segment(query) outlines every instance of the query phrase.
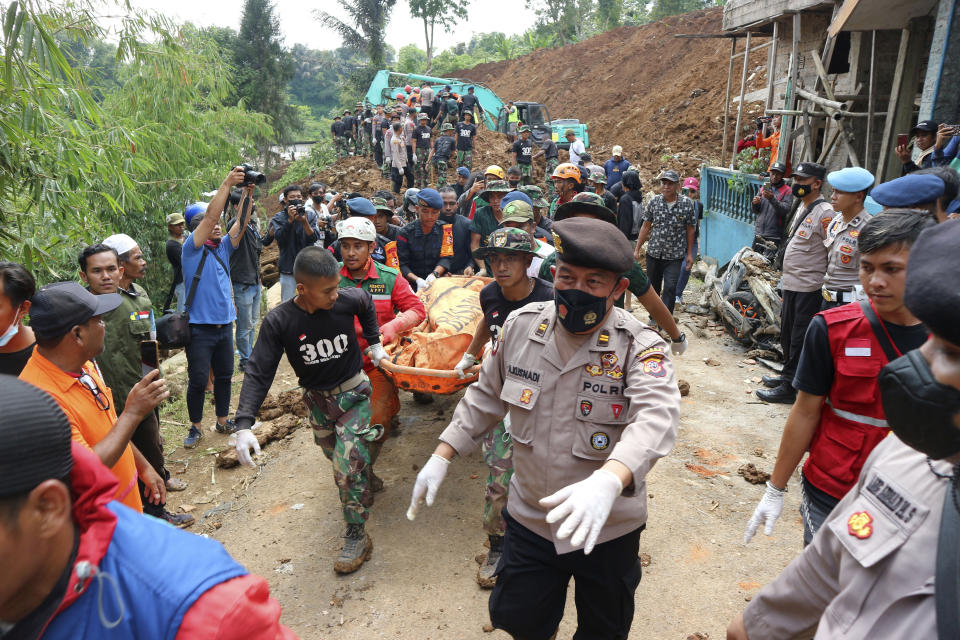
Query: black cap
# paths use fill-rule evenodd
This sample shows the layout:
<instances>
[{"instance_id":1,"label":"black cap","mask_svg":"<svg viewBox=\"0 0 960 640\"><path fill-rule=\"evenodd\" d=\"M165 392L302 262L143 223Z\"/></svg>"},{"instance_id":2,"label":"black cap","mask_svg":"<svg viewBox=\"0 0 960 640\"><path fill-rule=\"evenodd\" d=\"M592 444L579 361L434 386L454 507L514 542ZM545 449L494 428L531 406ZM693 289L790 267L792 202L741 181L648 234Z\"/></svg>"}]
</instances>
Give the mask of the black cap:
<instances>
[{"instance_id":1,"label":"black cap","mask_svg":"<svg viewBox=\"0 0 960 640\"><path fill-rule=\"evenodd\" d=\"M802 162L794 169L793 176L795 178L803 178L812 177L823 180L826 174L826 168L821 164L810 162Z\"/></svg>"},{"instance_id":2,"label":"black cap","mask_svg":"<svg viewBox=\"0 0 960 640\"><path fill-rule=\"evenodd\" d=\"M960 289L953 278L944 276L951 273L956 274L960 268L960 253L957 249L960 244L960 221L949 220L924 230L914 244L908 260L904 302L911 313L924 323L931 332L960 347Z\"/></svg>"},{"instance_id":3,"label":"black cap","mask_svg":"<svg viewBox=\"0 0 960 640\"><path fill-rule=\"evenodd\" d=\"M0 498L10 497L30 491L46 480L67 478L72 470L73 462L71 451L71 429L68 419L56 401L47 393L12 376L0 375L0 407L4 407L0 415L0 438L4 444L0 449Z\"/></svg>"},{"instance_id":4,"label":"black cap","mask_svg":"<svg viewBox=\"0 0 960 640\"><path fill-rule=\"evenodd\" d=\"M575 266L598 268L621 274L629 270L634 264L632 245L622 233L618 233L605 222L590 218L577 217L555 222L551 229L558 260Z\"/></svg>"},{"instance_id":5,"label":"black cap","mask_svg":"<svg viewBox=\"0 0 960 640\"><path fill-rule=\"evenodd\" d=\"M935 121L931 120L923 120L918 122L916 126L911 130L911 135L912 135L919 131L924 132L932 132L934 133L938 131L938 125Z\"/></svg>"},{"instance_id":6,"label":"black cap","mask_svg":"<svg viewBox=\"0 0 960 640\"><path fill-rule=\"evenodd\" d=\"M118 307L123 301L118 293L99 295L94 295L75 282L60 282L48 285L42 288L35 294L30 311L30 324L36 336L41 339L58 338L64 335L73 327L84 323L91 318L108 312Z\"/></svg>"},{"instance_id":7,"label":"black cap","mask_svg":"<svg viewBox=\"0 0 960 640\"><path fill-rule=\"evenodd\" d=\"M777 171L785 175L787 172L787 168L785 164L781 162L776 162L769 166L769 171Z\"/></svg>"}]
</instances>

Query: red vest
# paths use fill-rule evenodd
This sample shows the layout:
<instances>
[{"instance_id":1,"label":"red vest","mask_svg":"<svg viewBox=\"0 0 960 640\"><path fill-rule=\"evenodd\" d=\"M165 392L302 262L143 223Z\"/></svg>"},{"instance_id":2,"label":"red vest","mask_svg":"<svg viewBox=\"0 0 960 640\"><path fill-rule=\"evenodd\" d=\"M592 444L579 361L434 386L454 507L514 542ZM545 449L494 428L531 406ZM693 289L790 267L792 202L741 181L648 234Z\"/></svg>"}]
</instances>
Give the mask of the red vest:
<instances>
[{"instance_id":1,"label":"red vest","mask_svg":"<svg viewBox=\"0 0 960 640\"><path fill-rule=\"evenodd\" d=\"M803 474L813 485L840 500L857 481L861 470L868 456L890 431L884 416L878 382L879 372L889 362L858 302L821 312L827 324L829 343L835 370L832 386L822 405L820 421L809 448L810 454L803 468Z\"/></svg>"}]
</instances>

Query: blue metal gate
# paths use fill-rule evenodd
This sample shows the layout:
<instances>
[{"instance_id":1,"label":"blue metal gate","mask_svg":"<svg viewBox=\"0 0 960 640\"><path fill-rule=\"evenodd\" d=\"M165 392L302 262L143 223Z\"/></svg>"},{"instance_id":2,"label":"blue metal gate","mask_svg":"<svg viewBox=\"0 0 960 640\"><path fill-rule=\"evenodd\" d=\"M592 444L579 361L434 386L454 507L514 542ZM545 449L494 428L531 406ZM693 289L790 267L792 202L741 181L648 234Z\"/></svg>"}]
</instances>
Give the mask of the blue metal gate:
<instances>
[{"instance_id":1,"label":"blue metal gate","mask_svg":"<svg viewBox=\"0 0 960 640\"><path fill-rule=\"evenodd\" d=\"M756 216L751 210L751 202L762 186L764 179L759 176L749 174L745 175L749 184L740 193L730 187L730 182L736 173L728 169L716 167L702 167L700 196L704 207L704 218L701 228L700 251L702 255L716 259L720 266L725 265L742 247L752 245L754 234L754 224Z\"/></svg>"}]
</instances>

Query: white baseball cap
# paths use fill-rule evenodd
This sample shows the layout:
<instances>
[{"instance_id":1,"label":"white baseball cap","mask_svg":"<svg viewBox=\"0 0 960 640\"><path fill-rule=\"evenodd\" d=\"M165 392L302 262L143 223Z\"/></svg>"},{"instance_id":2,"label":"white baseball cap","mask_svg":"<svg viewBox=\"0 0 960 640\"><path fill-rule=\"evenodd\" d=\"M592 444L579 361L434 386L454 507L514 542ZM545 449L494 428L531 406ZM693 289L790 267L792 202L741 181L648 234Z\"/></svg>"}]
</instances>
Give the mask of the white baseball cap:
<instances>
[{"instance_id":1,"label":"white baseball cap","mask_svg":"<svg viewBox=\"0 0 960 640\"><path fill-rule=\"evenodd\" d=\"M354 216L336 223L336 228L339 238L352 238L370 242L376 241L376 229L373 223L367 218L359 216Z\"/></svg>"},{"instance_id":2,"label":"white baseball cap","mask_svg":"<svg viewBox=\"0 0 960 640\"><path fill-rule=\"evenodd\" d=\"M612 155L615 156L622 156L622 146L618 145L614 145L612 148Z\"/></svg>"}]
</instances>

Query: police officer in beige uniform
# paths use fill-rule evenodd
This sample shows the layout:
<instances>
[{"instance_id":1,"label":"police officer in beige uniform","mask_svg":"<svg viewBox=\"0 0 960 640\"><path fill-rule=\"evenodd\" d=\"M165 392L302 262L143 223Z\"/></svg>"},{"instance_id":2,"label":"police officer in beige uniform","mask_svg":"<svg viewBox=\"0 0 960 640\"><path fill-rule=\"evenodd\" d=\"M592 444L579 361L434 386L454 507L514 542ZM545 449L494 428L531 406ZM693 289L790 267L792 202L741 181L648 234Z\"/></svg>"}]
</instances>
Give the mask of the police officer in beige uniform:
<instances>
[{"instance_id":1,"label":"police officer in beige uniform","mask_svg":"<svg viewBox=\"0 0 960 640\"><path fill-rule=\"evenodd\" d=\"M930 329L931 337L924 345L889 363L879 375L884 412L893 432L871 454L861 472L859 481L833 510L811 544L774 581L759 592L726 632L729 640L813 637L820 639L909 638L960 638L960 607L957 600L960 515L957 475L960 469L960 289L942 274L960 272L960 223L946 223L925 230L914 245L907 267L905 306Z\"/></svg>"},{"instance_id":2,"label":"police officer in beige uniform","mask_svg":"<svg viewBox=\"0 0 960 640\"><path fill-rule=\"evenodd\" d=\"M633 265L632 247L623 234L611 233L608 223L588 218L573 218L553 224L557 260L554 303L532 303L510 314L493 351L484 361L478 382L469 388L440 438L441 442L418 475L408 516L413 519L422 498L431 506L453 455L470 453L503 416L510 415L514 471L504 518L507 524L502 557L489 605L492 624L519 639L544 640L554 637L563 615L567 585L575 577L579 638L623 639L629 634L641 571L637 556L640 535L647 517L645 478L656 460L670 452L677 434L679 395L665 343L658 334L613 304L629 284L621 275Z\"/></svg>"},{"instance_id":3,"label":"police officer in beige uniform","mask_svg":"<svg viewBox=\"0 0 960 640\"><path fill-rule=\"evenodd\" d=\"M834 216L833 208L821 197L821 187L827 170L820 164L805 162L798 165L793 175L792 194L803 203L795 214L794 221L783 259L781 326L780 341L784 356L784 364L781 377L764 377L764 383L772 389L756 391L758 398L767 402L792 404L797 396L791 384L797 368L806 330L814 315L821 310L823 280L827 266L826 230Z\"/></svg>"},{"instance_id":4,"label":"police officer in beige uniform","mask_svg":"<svg viewBox=\"0 0 960 640\"><path fill-rule=\"evenodd\" d=\"M872 218L862 205L875 180L873 174L861 167L849 167L827 174L827 182L834 188L830 203L836 214L827 229L824 244L827 248L828 262L823 284L821 311L858 300L866 299L859 281L859 261L858 238L863 226Z\"/></svg>"}]
</instances>

